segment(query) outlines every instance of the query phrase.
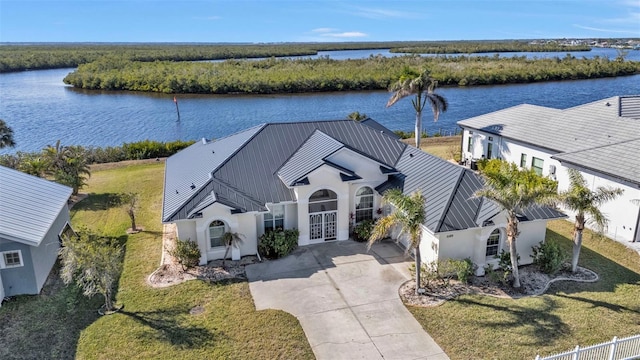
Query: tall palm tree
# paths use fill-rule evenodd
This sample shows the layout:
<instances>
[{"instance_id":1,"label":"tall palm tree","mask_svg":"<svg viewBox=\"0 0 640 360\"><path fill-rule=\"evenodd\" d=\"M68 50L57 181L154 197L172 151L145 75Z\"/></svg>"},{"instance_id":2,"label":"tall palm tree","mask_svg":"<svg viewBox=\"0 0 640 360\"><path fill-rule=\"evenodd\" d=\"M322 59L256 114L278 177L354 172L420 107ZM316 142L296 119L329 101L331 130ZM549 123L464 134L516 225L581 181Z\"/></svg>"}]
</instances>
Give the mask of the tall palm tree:
<instances>
[{"instance_id":1,"label":"tall palm tree","mask_svg":"<svg viewBox=\"0 0 640 360\"><path fill-rule=\"evenodd\" d=\"M519 234L518 226L519 222L518 217L525 210L535 205L553 205L557 199L557 186L556 182L537 174L531 169L520 170L516 164L497 159L493 159L486 162L480 171L485 181L483 188L474 193L476 197L484 197L497 203L507 214L507 220L506 233L510 251L511 263L513 270L513 288L520 288L520 283L517 258L516 240Z\"/></svg>"},{"instance_id":2,"label":"tall palm tree","mask_svg":"<svg viewBox=\"0 0 640 360\"><path fill-rule=\"evenodd\" d=\"M446 112L448 105L447 100L442 96L434 92L437 86L437 81L431 77L428 69L420 73L405 66L398 80L388 89L394 93L385 106L390 107L402 99L409 96L416 96L412 100L412 104L416 113L415 132L415 143L417 148L420 148L420 141L422 133L422 112L426 104L430 104L434 117L434 122L438 122L437 121L441 112Z\"/></svg>"},{"instance_id":3,"label":"tall palm tree","mask_svg":"<svg viewBox=\"0 0 640 360\"><path fill-rule=\"evenodd\" d=\"M15 142L13 138L13 130L8 126L4 120L0 119L0 149L7 147L13 147L15 146Z\"/></svg>"},{"instance_id":4,"label":"tall palm tree","mask_svg":"<svg viewBox=\"0 0 640 360\"><path fill-rule=\"evenodd\" d=\"M603 231L608 222L607 217L600 211L599 207L606 202L614 199L623 193L623 189L606 187L601 186L593 191L589 188L587 182L579 171L575 169L568 169L570 183L569 188L561 193L561 202L566 208L575 212L575 218L573 236L573 253L571 266L572 272L576 271L578 263L582 242L583 231L586 223L591 223L595 225L599 231Z\"/></svg>"},{"instance_id":5,"label":"tall palm tree","mask_svg":"<svg viewBox=\"0 0 640 360\"><path fill-rule=\"evenodd\" d=\"M407 234L409 238L409 243L407 247L408 252L414 249L416 270L416 292L417 294L421 283L421 263L420 246L422 235L422 225L425 220L425 200L422 194L418 191L408 195L403 194L399 189L392 189L385 192L382 199L383 203L393 205L393 211L388 215L379 219L372 231L368 245L369 249L377 241L387 236L388 232L393 226L400 226L400 233L398 237L403 234Z\"/></svg>"}]
</instances>

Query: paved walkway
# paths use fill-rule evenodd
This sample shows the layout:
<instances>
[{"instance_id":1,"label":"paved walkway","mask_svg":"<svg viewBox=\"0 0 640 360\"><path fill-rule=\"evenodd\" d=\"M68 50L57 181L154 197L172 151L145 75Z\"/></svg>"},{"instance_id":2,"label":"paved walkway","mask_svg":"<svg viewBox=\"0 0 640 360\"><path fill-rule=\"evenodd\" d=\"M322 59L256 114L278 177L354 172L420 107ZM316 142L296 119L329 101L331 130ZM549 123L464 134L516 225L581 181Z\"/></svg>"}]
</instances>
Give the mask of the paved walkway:
<instances>
[{"instance_id":1,"label":"paved walkway","mask_svg":"<svg viewBox=\"0 0 640 360\"><path fill-rule=\"evenodd\" d=\"M368 253L365 244L347 241L301 247L284 259L246 266L246 271L250 284L250 289L257 309L281 309L296 316L301 324L317 359L450 359L423 329L401 302L398 293L399 286L410 278L407 268L411 261L393 242L378 243Z\"/></svg>"}]
</instances>

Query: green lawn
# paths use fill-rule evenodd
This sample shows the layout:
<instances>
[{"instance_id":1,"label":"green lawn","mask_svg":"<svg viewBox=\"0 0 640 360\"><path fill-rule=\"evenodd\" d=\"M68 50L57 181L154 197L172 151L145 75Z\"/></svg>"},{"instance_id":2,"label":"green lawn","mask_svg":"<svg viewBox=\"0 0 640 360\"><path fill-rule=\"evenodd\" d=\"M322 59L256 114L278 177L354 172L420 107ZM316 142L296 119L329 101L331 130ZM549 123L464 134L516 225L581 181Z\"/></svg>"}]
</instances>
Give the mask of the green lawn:
<instances>
[{"instance_id":1,"label":"green lawn","mask_svg":"<svg viewBox=\"0 0 640 360\"><path fill-rule=\"evenodd\" d=\"M116 301L125 307L120 313L99 318L95 311L101 303L101 297L85 300L74 287L53 286L52 295L19 297L0 309L0 358L36 358L125 359L129 358L170 359L242 359L265 358L300 359L313 358L313 353L296 318L282 311L256 311L246 282L211 284L201 281L191 281L165 289L154 289L145 284L146 277L158 266L160 260L162 228L160 218L164 163L110 168L94 171L88 187L82 191L92 194L72 210L72 222L75 227L84 226L108 235L122 236L130 225L128 217L123 209L109 207L110 195L134 190L142 195L137 221L146 231L127 237L123 273L120 279ZM204 314L190 315L189 310L195 306L203 306Z\"/></svg>"},{"instance_id":2,"label":"green lawn","mask_svg":"<svg viewBox=\"0 0 640 360\"><path fill-rule=\"evenodd\" d=\"M640 256L617 242L604 238L598 238L587 232L580 260L580 265L596 271L601 279L595 283L558 282L552 285L545 295L515 300L494 298L486 296L463 296L434 308L408 307L425 329L452 359L534 359L537 353L545 355L572 349L577 345L585 346L610 340L614 336L622 337L640 333ZM547 238L556 240L569 250L572 224L564 219L548 223Z\"/></svg>"}]
</instances>

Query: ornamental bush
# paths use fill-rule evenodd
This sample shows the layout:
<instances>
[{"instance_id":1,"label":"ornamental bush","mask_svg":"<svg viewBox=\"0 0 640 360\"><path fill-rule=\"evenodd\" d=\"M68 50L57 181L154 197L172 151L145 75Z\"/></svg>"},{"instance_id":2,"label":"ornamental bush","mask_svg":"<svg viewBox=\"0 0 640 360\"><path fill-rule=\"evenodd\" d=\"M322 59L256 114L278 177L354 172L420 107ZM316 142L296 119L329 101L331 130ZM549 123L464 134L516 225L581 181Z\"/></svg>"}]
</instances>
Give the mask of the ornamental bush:
<instances>
[{"instance_id":1,"label":"ornamental bush","mask_svg":"<svg viewBox=\"0 0 640 360\"><path fill-rule=\"evenodd\" d=\"M542 272L549 274L554 274L561 270L568 258L568 253L555 242L551 241L543 241L545 242L540 242L538 246L532 246L533 254L532 256L534 264L538 266Z\"/></svg>"},{"instance_id":2,"label":"ornamental bush","mask_svg":"<svg viewBox=\"0 0 640 360\"><path fill-rule=\"evenodd\" d=\"M176 243L174 249L169 252L171 256L175 257L182 266L183 270L199 265L199 260L201 256L201 253L197 243L189 239L183 240L176 239Z\"/></svg>"},{"instance_id":3,"label":"ornamental bush","mask_svg":"<svg viewBox=\"0 0 640 360\"><path fill-rule=\"evenodd\" d=\"M375 220L364 220L357 224L354 228L354 240L360 242L364 242L368 241L371 235L373 229L375 225Z\"/></svg>"},{"instance_id":4,"label":"ornamental bush","mask_svg":"<svg viewBox=\"0 0 640 360\"><path fill-rule=\"evenodd\" d=\"M270 231L259 237L258 249L261 254L268 258L274 259L286 256L297 248L299 232L297 229L287 229L283 230L278 230Z\"/></svg>"}]
</instances>

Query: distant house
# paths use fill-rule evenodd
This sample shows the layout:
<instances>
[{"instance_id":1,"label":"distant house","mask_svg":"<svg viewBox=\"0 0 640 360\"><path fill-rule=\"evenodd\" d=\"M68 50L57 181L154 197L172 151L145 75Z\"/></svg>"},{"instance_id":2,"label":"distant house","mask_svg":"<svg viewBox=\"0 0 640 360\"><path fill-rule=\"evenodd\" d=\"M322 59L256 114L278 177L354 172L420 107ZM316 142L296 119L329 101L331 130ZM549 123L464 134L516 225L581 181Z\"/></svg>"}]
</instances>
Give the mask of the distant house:
<instances>
[{"instance_id":1,"label":"distant house","mask_svg":"<svg viewBox=\"0 0 640 360\"><path fill-rule=\"evenodd\" d=\"M381 194L389 188L399 188L408 194L420 189L426 198L426 220L423 227L422 257L425 262L446 258L471 258L482 274L484 265L496 263L495 254L506 248L505 237L506 217L492 202L471 196L483 183L474 172L421 151L400 141L394 133L369 118L361 123L348 120L263 124L217 140L198 142L167 159L165 174L162 222L176 224L178 238L196 240L202 253L200 264L222 258L226 252L220 237L227 231L242 233L245 240L235 252L234 257L257 254L258 238L267 231L279 228L297 228L299 232L298 244L302 246L330 241L348 240L351 228L358 222L377 217L388 209L381 209ZM547 220L565 216L550 208L535 208L521 215L519 247L523 264L530 262L531 247L544 239Z\"/></svg>"},{"instance_id":2,"label":"distant house","mask_svg":"<svg viewBox=\"0 0 640 360\"><path fill-rule=\"evenodd\" d=\"M570 185L566 168L577 168L593 188L604 185L624 189L623 195L603 206L601 210L608 215L609 223L606 233L609 237L622 241L640 241L640 208L630 201L640 198L640 95L632 96L617 96L562 110L525 104L457 122L463 128L462 153L468 160L484 158L502 158L525 168L532 168L541 174L557 179L561 191Z\"/></svg>"},{"instance_id":3,"label":"distant house","mask_svg":"<svg viewBox=\"0 0 640 360\"><path fill-rule=\"evenodd\" d=\"M14 170L0 166L0 302L4 297L25 294L39 294L57 258L60 241L60 236L66 236L73 232L69 224L69 213L67 202L72 192L71 188Z\"/></svg>"}]
</instances>

